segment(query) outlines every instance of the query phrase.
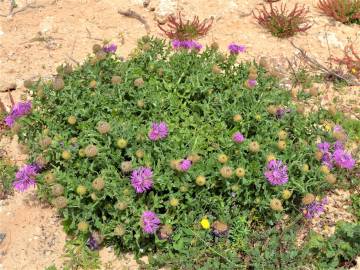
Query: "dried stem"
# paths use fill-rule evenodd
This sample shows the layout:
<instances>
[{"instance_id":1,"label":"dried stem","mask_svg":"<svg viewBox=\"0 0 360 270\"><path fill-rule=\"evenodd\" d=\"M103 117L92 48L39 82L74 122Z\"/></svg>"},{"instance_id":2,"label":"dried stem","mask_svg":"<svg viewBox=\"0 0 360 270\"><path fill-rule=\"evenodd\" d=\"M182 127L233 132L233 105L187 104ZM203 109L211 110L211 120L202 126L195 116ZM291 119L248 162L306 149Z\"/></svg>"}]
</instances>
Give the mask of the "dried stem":
<instances>
[{"instance_id":1,"label":"dried stem","mask_svg":"<svg viewBox=\"0 0 360 270\"><path fill-rule=\"evenodd\" d=\"M150 27L145 18L140 15L134 11L130 9L126 10L128 11L124 11L118 10L118 13L124 16L128 17L133 18L141 22L144 26L147 33L148 34L150 34Z\"/></svg>"},{"instance_id":2,"label":"dried stem","mask_svg":"<svg viewBox=\"0 0 360 270\"><path fill-rule=\"evenodd\" d=\"M302 59L313 68L321 71L327 74L335 77L346 82L348 85L353 86L359 86L360 84L360 83L353 80L347 78L335 71L327 68L327 67L322 64L315 59L307 55L306 51L304 49L297 47L291 40L291 45L299 51L301 59Z\"/></svg>"}]
</instances>

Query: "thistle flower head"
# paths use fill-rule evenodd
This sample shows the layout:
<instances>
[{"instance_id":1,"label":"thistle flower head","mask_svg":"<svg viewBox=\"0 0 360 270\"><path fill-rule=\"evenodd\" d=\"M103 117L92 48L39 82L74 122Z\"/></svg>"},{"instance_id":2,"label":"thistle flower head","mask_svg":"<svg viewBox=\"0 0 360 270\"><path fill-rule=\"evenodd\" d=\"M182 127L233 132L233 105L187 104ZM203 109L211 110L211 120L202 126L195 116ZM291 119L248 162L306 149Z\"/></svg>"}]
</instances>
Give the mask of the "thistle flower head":
<instances>
[{"instance_id":1,"label":"thistle flower head","mask_svg":"<svg viewBox=\"0 0 360 270\"><path fill-rule=\"evenodd\" d=\"M165 122L161 122L157 123L158 122L153 122L151 126L151 130L149 131L148 136L150 140L155 141L163 139L167 137L168 135L168 128Z\"/></svg>"},{"instance_id":2,"label":"thistle flower head","mask_svg":"<svg viewBox=\"0 0 360 270\"><path fill-rule=\"evenodd\" d=\"M77 226L78 230L82 232L87 232L89 228L89 224L85 221L80 221Z\"/></svg>"},{"instance_id":3,"label":"thistle flower head","mask_svg":"<svg viewBox=\"0 0 360 270\"><path fill-rule=\"evenodd\" d=\"M107 53L115 53L117 49L117 45L113 43L109 44L107 44L103 46L103 51Z\"/></svg>"},{"instance_id":4,"label":"thistle flower head","mask_svg":"<svg viewBox=\"0 0 360 270\"><path fill-rule=\"evenodd\" d=\"M105 186L105 182L103 178L101 177L97 177L97 178L93 180L92 185L93 188L98 191L102 190Z\"/></svg>"},{"instance_id":5,"label":"thistle flower head","mask_svg":"<svg viewBox=\"0 0 360 270\"><path fill-rule=\"evenodd\" d=\"M39 142L39 144L41 147L41 148L45 149L49 147L47 146L50 146L52 142L51 138L46 136L42 138L41 138Z\"/></svg>"},{"instance_id":6,"label":"thistle flower head","mask_svg":"<svg viewBox=\"0 0 360 270\"><path fill-rule=\"evenodd\" d=\"M302 199L302 203L306 205L308 205L315 201L315 196L311 193L307 193Z\"/></svg>"},{"instance_id":7,"label":"thistle flower head","mask_svg":"<svg viewBox=\"0 0 360 270\"><path fill-rule=\"evenodd\" d=\"M346 152L342 149L339 149L335 150L332 156L335 163L337 167L343 168L348 170L352 170L354 168L355 164L355 159L352 158L351 154L350 154Z\"/></svg>"},{"instance_id":8,"label":"thistle flower head","mask_svg":"<svg viewBox=\"0 0 360 270\"><path fill-rule=\"evenodd\" d=\"M255 87L257 85L257 81L254 79L248 79L246 82L246 86L251 89Z\"/></svg>"},{"instance_id":9,"label":"thistle flower head","mask_svg":"<svg viewBox=\"0 0 360 270\"><path fill-rule=\"evenodd\" d=\"M325 177L325 179L328 183L333 185L334 184L337 182L336 176L333 174L327 174Z\"/></svg>"},{"instance_id":10,"label":"thistle flower head","mask_svg":"<svg viewBox=\"0 0 360 270\"><path fill-rule=\"evenodd\" d=\"M88 145L84 150L85 156L90 158L94 157L98 154L98 150L96 146L94 145Z\"/></svg>"},{"instance_id":11,"label":"thistle flower head","mask_svg":"<svg viewBox=\"0 0 360 270\"><path fill-rule=\"evenodd\" d=\"M31 101L26 101L24 102L20 102L15 105L12 109L8 116L5 119L5 124L9 127L13 127L15 123L16 119L17 119L29 114L30 113L32 108L32 104Z\"/></svg>"},{"instance_id":12,"label":"thistle flower head","mask_svg":"<svg viewBox=\"0 0 360 270\"><path fill-rule=\"evenodd\" d=\"M151 168L145 167L141 167L139 168L134 170L131 175L131 183L137 193L142 193L151 189L153 185L153 178L152 180L153 174Z\"/></svg>"},{"instance_id":13,"label":"thistle flower head","mask_svg":"<svg viewBox=\"0 0 360 270\"><path fill-rule=\"evenodd\" d=\"M325 210L324 206L328 203L327 199L326 197L319 201L315 201L315 200L311 203L307 205L303 208L304 215L306 219L312 219L312 218L320 216Z\"/></svg>"},{"instance_id":14,"label":"thistle flower head","mask_svg":"<svg viewBox=\"0 0 360 270\"><path fill-rule=\"evenodd\" d=\"M17 190L21 192L22 192L26 190L31 186L35 186L36 182L35 178L38 173L40 169L37 165L29 164L24 166L16 173L14 182L13 183L13 187Z\"/></svg>"},{"instance_id":15,"label":"thistle flower head","mask_svg":"<svg viewBox=\"0 0 360 270\"><path fill-rule=\"evenodd\" d=\"M227 155L223 154L219 154L218 157L218 161L223 164L227 162L228 160L229 159Z\"/></svg>"},{"instance_id":16,"label":"thistle flower head","mask_svg":"<svg viewBox=\"0 0 360 270\"><path fill-rule=\"evenodd\" d=\"M192 162L188 159L183 159L179 164L179 169L184 172L189 170L191 168L192 164Z\"/></svg>"},{"instance_id":17,"label":"thistle flower head","mask_svg":"<svg viewBox=\"0 0 360 270\"><path fill-rule=\"evenodd\" d=\"M201 50L202 46L201 44L193 40L173 40L172 43L173 48L176 49L196 50L198 51Z\"/></svg>"},{"instance_id":18,"label":"thistle flower head","mask_svg":"<svg viewBox=\"0 0 360 270\"><path fill-rule=\"evenodd\" d=\"M322 142L317 144L317 148L321 153L325 153L329 152L330 146L331 146L329 142L325 141Z\"/></svg>"},{"instance_id":19,"label":"thistle flower head","mask_svg":"<svg viewBox=\"0 0 360 270\"><path fill-rule=\"evenodd\" d=\"M283 208L282 203L279 199L273 198L275 199L271 199L270 204L270 208L275 211L283 211Z\"/></svg>"},{"instance_id":20,"label":"thistle flower head","mask_svg":"<svg viewBox=\"0 0 360 270\"><path fill-rule=\"evenodd\" d=\"M236 169L235 172L237 177L244 177L245 175L245 169L240 167Z\"/></svg>"},{"instance_id":21,"label":"thistle flower head","mask_svg":"<svg viewBox=\"0 0 360 270\"><path fill-rule=\"evenodd\" d=\"M120 76L114 75L113 77L112 75L111 82L114 86L115 85L120 84L122 82L122 78Z\"/></svg>"},{"instance_id":22,"label":"thistle flower head","mask_svg":"<svg viewBox=\"0 0 360 270\"><path fill-rule=\"evenodd\" d=\"M138 78L134 80L134 86L137 87L142 87L144 84L144 80L142 78Z\"/></svg>"},{"instance_id":23,"label":"thistle flower head","mask_svg":"<svg viewBox=\"0 0 360 270\"><path fill-rule=\"evenodd\" d=\"M124 235L126 232L126 228L123 226L125 225L119 224L115 227L114 232L114 233L116 236L120 236L120 237Z\"/></svg>"},{"instance_id":24,"label":"thistle flower head","mask_svg":"<svg viewBox=\"0 0 360 270\"><path fill-rule=\"evenodd\" d=\"M158 237L163 240L168 239L170 238L173 232L173 229L171 225L167 224L163 225L161 225L158 232Z\"/></svg>"},{"instance_id":25,"label":"thistle flower head","mask_svg":"<svg viewBox=\"0 0 360 270\"><path fill-rule=\"evenodd\" d=\"M158 229L160 224L160 220L154 212L150 211L144 211L141 217L140 224L144 232L148 234L154 234L157 230Z\"/></svg>"},{"instance_id":26,"label":"thistle flower head","mask_svg":"<svg viewBox=\"0 0 360 270\"><path fill-rule=\"evenodd\" d=\"M130 161L125 161L121 163L121 168L122 172L127 173L132 171L132 162Z\"/></svg>"},{"instance_id":27,"label":"thistle flower head","mask_svg":"<svg viewBox=\"0 0 360 270\"><path fill-rule=\"evenodd\" d=\"M226 224L220 221L214 221L212 225L211 224L213 234L217 237L223 237L227 235L229 231L229 226Z\"/></svg>"},{"instance_id":28,"label":"thistle flower head","mask_svg":"<svg viewBox=\"0 0 360 270\"><path fill-rule=\"evenodd\" d=\"M245 137L239 132L235 132L232 137L233 141L236 143L240 143L244 141L245 139Z\"/></svg>"},{"instance_id":29,"label":"thistle flower head","mask_svg":"<svg viewBox=\"0 0 360 270\"><path fill-rule=\"evenodd\" d=\"M200 175L196 177L196 183L198 186L202 186L206 184L206 178L204 176Z\"/></svg>"},{"instance_id":30,"label":"thistle flower head","mask_svg":"<svg viewBox=\"0 0 360 270\"><path fill-rule=\"evenodd\" d=\"M287 166L284 164L279 160L270 160L267 165L267 169L264 174L268 181L271 185L282 185L288 182L288 177Z\"/></svg>"},{"instance_id":31,"label":"thistle flower head","mask_svg":"<svg viewBox=\"0 0 360 270\"><path fill-rule=\"evenodd\" d=\"M55 91L58 91L63 89L65 85L65 83L62 77L61 76L57 76L54 80L53 83L53 87Z\"/></svg>"},{"instance_id":32,"label":"thistle flower head","mask_svg":"<svg viewBox=\"0 0 360 270\"><path fill-rule=\"evenodd\" d=\"M235 43L231 43L230 45L229 43L228 49L231 54L236 54L236 55L240 53L242 53L246 51L246 47L244 45L240 45Z\"/></svg>"},{"instance_id":33,"label":"thistle flower head","mask_svg":"<svg viewBox=\"0 0 360 270\"><path fill-rule=\"evenodd\" d=\"M109 123L105 121L99 121L97 125L97 129L100 134L104 134L108 133L111 129L111 127Z\"/></svg>"},{"instance_id":34,"label":"thistle flower head","mask_svg":"<svg viewBox=\"0 0 360 270\"><path fill-rule=\"evenodd\" d=\"M251 143L250 141L249 147L249 151L252 153L258 153L260 150L260 146L258 142L254 141L252 141Z\"/></svg>"},{"instance_id":35,"label":"thistle flower head","mask_svg":"<svg viewBox=\"0 0 360 270\"><path fill-rule=\"evenodd\" d=\"M64 192L64 187L60 184L56 184L51 187L51 191L53 196L57 197L63 194Z\"/></svg>"},{"instance_id":36,"label":"thistle flower head","mask_svg":"<svg viewBox=\"0 0 360 270\"><path fill-rule=\"evenodd\" d=\"M282 198L285 200L288 200L292 195L292 191L291 191L287 189L283 190L282 194Z\"/></svg>"},{"instance_id":37,"label":"thistle flower head","mask_svg":"<svg viewBox=\"0 0 360 270\"><path fill-rule=\"evenodd\" d=\"M44 179L47 184L51 184L55 182L55 175L51 172L47 173L44 177Z\"/></svg>"},{"instance_id":38,"label":"thistle flower head","mask_svg":"<svg viewBox=\"0 0 360 270\"><path fill-rule=\"evenodd\" d=\"M201 156L195 153L191 154L186 158L189 160L193 163L196 163L200 161L201 160Z\"/></svg>"},{"instance_id":39,"label":"thistle flower head","mask_svg":"<svg viewBox=\"0 0 360 270\"><path fill-rule=\"evenodd\" d=\"M230 178L232 176L233 172L232 168L228 166L225 166L221 168L220 171L221 176L225 178Z\"/></svg>"},{"instance_id":40,"label":"thistle flower head","mask_svg":"<svg viewBox=\"0 0 360 270\"><path fill-rule=\"evenodd\" d=\"M55 198L52 202L55 207L59 209L64 208L67 206L67 202L68 202L66 197L62 196L58 196L60 197Z\"/></svg>"}]
</instances>

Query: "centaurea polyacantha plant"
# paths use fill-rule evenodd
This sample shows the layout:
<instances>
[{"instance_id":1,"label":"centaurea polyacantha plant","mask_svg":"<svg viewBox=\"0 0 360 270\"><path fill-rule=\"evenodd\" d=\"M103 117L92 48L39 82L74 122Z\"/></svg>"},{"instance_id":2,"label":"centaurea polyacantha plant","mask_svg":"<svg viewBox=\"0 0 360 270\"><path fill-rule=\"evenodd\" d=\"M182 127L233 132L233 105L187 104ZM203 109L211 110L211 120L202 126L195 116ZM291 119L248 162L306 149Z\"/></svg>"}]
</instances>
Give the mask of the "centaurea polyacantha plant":
<instances>
[{"instance_id":1,"label":"centaurea polyacantha plant","mask_svg":"<svg viewBox=\"0 0 360 270\"><path fill-rule=\"evenodd\" d=\"M13 185L21 190L36 183L39 194L59 208L66 231L86 237L97 244L113 244L122 249L138 253L156 249L177 252L187 249L208 250L209 246L221 245L224 249L233 245L225 239L240 216L246 217L248 225L254 229L274 226L285 214L292 215L299 214L305 203L314 202L304 198L323 197L324 192L337 184L326 182L327 174L321 169L323 153L318 151L317 144L323 141L336 142L336 136L322 127L319 122L330 115L324 110L306 116L292 104L290 94L279 87L277 81L267 75L266 71L255 63L237 63L237 53L243 50L241 46L228 48L236 50L225 56L212 47L201 50L176 50L159 39L144 37L139 42L139 51L124 62L113 50L104 53L95 45L95 53L81 66L69 74L61 73L56 78L57 82L38 82L31 87L30 92L33 96L31 113L15 120L20 127L18 134L21 142L27 144L30 150L29 164L33 166L40 160L42 166L22 168ZM330 173L337 176L338 184L345 182L351 171L350 167L333 166ZM106 132L99 130L99 123L106 123ZM205 241L193 241L196 235ZM347 163L337 157L338 164ZM257 80L250 85L248 80ZM278 206L273 210L275 200ZM24 185L19 182L23 177Z\"/></svg>"}]
</instances>

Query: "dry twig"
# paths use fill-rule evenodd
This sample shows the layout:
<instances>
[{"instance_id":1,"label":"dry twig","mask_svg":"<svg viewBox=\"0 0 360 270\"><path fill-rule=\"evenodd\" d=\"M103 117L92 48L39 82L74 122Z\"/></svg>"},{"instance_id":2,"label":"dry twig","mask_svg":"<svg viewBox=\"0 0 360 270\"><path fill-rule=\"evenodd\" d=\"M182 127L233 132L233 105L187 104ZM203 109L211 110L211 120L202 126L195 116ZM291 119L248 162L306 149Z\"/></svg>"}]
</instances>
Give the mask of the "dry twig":
<instances>
[{"instance_id":1,"label":"dry twig","mask_svg":"<svg viewBox=\"0 0 360 270\"><path fill-rule=\"evenodd\" d=\"M22 12L30 8L32 9L43 8L46 6L40 5L36 5L31 3L26 5L23 7L17 10L15 10L16 6L16 4L14 0L11 0L10 3L9 13L7 15L1 14L0 15L2 17L11 17L18 13Z\"/></svg>"},{"instance_id":2,"label":"dry twig","mask_svg":"<svg viewBox=\"0 0 360 270\"><path fill-rule=\"evenodd\" d=\"M133 18L141 22L144 26L147 33L148 34L150 34L150 27L145 18L140 15L134 11L130 9L126 10L128 11L124 11L118 10L118 13L124 16L131 18Z\"/></svg>"},{"instance_id":3,"label":"dry twig","mask_svg":"<svg viewBox=\"0 0 360 270\"><path fill-rule=\"evenodd\" d=\"M89 29L86 27L87 34L87 38L90 39L97 40L98 41L102 41L102 39L98 38L92 37L92 35Z\"/></svg>"},{"instance_id":4,"label":"dry twig","mask_svg":"<svg viewBox=\"0 0 360 270\"><path fill-rule=\"evenodd\" d=\"M290 44L300 52L300 56L297 56L301 58L305 61L305 62L313 68L321 71L327 74L335 77L346 82L348 85L353 86L359 86L360 84L360 83L355 81L351 79L349 79L340 74L335 71L328 68L315 59L307 55L306 51L304 49L297 47L291 40Z\"/></svg>"}]
</instances>

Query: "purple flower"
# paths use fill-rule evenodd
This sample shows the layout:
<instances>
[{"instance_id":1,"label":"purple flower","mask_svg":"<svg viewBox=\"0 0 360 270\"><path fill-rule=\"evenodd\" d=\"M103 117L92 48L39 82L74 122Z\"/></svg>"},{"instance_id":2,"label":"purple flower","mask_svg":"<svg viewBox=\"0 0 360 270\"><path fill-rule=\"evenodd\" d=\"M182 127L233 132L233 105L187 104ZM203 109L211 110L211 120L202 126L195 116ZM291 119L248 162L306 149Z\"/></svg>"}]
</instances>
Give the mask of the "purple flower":
<instances>
[{"instance_id":1,"label":"purple flower","mask_svg":"<svg viewBox=\"0 0 360 270\"><path fill-rule=\"evenodd\" d=\"M16 119L17 119L30 113L32 108L32 104L31 101L28 101L24 102L20 102L15 105L12 109L10 113L5 119L5 123L10 127L12 127L14 124Z\"/></svg>"},{"instance_id":2,"label":"purple flower","mask_svg":"<svg viewBox=\"0 0 360 270\"><path fill-rule=\"evenodd\" d=\"M154 234L157 230L158 229L160 224L160 220L154 212L150 211L144 211L141 217L141 219L140 224L144 232L148 234Z\"/></svg>"},{"instance_id":3,"label":"purple flower","mask_svg":"<svg viewBox=\"0 0 360 270\"><path fill-rule=\"evenodd\" d=\"M341 149L342 151L344 148L344 146L342 142L340 141L336 141L334 144L334 149L337 150Z\"/></svg>"},{"instance_id":4,"label":"purple flower","mask_svg":"<svg viewBox=\"0 0 360 270\"><path fill-rule=\"evenodd\" d=\"M137 193L142 193L152 188L153 182L152 178L153 174L151 169L147 167L140 167L132 172L131 177L131 183Z\"/></svg>"},{"instance_id":5,"label":"purple flower","mask_svg":"<svg viewBox=\"0 0 360 270\"><path fill-rule=\"evenodd\" d=\"M245 52L246 48L244 45L240 45L233 43L231 43L228 47L229 50L231 54L238 54L244 52Z\"/></svg>"},{"instance_id":6,"label":"purple flower","mask_svg":"<svg viewBox=\"0 0 360 270\"><path fill-rule=\"evenodd\" d=\"M179 165L180 170L183 171L187 171L191 168L192 164L192 162L190 160L186 159L185 159L181 161Z\"/></svg>"},{"instance_id":7,"label":"purple flower","mask_svg":"<svg viewBox=\"0 0 360 270\"><path fill-rule=\"evenodd\" d=\"M330 147L330 143L326 141L319 143L317 145L318 150L323 153L327 153L329 151Z\"/></svg>"},{"instance_id":8,"label":"purple flower","mask_svg":"<svg viewBox=\"0 0 360 270\"><path fill-rule=\"evenodd\" d=\"M182 49L180 48L186 49L190 49L201 50L202 46L201 44L193 40L173 40L172 43L173 48L176 49Z\"/></svg>"},{"instance_id":9,"label":"purple flower","mask_svg":"<svg viewBox=\"0 0 360 270\"><path fill-rule=\"evenodd\" d=\"M176 49L180 49L181 47L182 42L179 40L173 40L172 43L173 48Z\"/></svg>"},{"instance_id":10,"label":"purple flower","mask_svg":"<svg viewBox=\"0 0 360 270\"><path fill-rule=\"evenodd\" d=\"M16 178L13 183L13 187L17 190L21 192L23 192L29 188L31 186L35 186L36 182L35 178L40 169L38 165L29 164L24 166L16 173L15 179Z\"/></svg>"},{"instance_id":11,"label":"purple flower","mask_svg":"<svg viewBox=\"0 0 360 270\"><path fill-rule=\"evenodd\" d=\"M148 136L150 140L155 141L166 138L168 135L168 128L165 122L161 122L159 123L153 122L155 123L152 123L151 129L149 132Z\"/></svg>"},{"instance_id":12,"label":"purple flower","mask_svg":"<svg viewBox=\"0 0 360 270\"><path fill-rule=\"evenodd\" d=\"M117 49L117 45L112 43L113 44L108 44L103 46L103 51L109 53L115 53Z\"/></svg>"},{"instance_id":13,"label":"purple flower","mask_svg":"<svg viewBox=\"0 0 360 270\"><path fill-rule=\"evenodd\" d=\"M291 109L279 108L276 110L276 118L279 119L280 119L284 117L286 113L290 113L291 111Z\"/></svg>"},{"instance_id":14,"label":"purple flower","mask_svg":"<svg viewBox=\"0 0 360 270\"><path fill-rule=\"evenodd\" d=\"M350 170L354 168L355 164L355 159L352 158L351 154L350 154L346 152L342 149L338 149L334 151L333 155L333 159L335 163L338 167Z\"/></svg>"},{"instance_id":15,"label":"purple flower","mask_svg":"<svg viewBox=\"0 0 360 270\"><path fill-rule=\"evenodd\" d=\"M315 201L308 205L303 209L305 218L308 219L312 219L312 218L320 216L324 211L325 210L324 207L327 203L328 202L326 197L321 200L320 202L316 201Z\"/></svg>"},{"instance_id":16,"label":"purple flower","mask_svg":"<svg viewBox=\"0 0 360 270\"><path fill-rule=\"evenodd\" d=\"M243 135L244 134L242 134L239 132L235 132L232 137L232 140L236 143L242 143L245 139Z\"/></svg>"},{"instance_id":17,"label":"purple flower","mask_svg":"<svg viewBox=\"0 0 360 270\"><path fill-rule=\"evenodd\" d=\"M341 125L335 125L333 129L333 132L343 132L344 131Z\"/></svg>"},{"instance_id":18,"label":"purple flower","mask_svg":"<svg viewBox=\"0 0 360 270\"><path fill-rule=\"evenodd\" d=\"M255 80L250 80L250 78L247 82L248 87L253 88L257 85L257 81Z\"/></svg>"},{"instance_id":19,"label":"purple flower","mask_svg":"<svg viewBox=\"0 0 360 270\"><path fill-rule=\"evenodd\" d=\"M323 165L325 165L330 169L334 168L333 167L333 158L331 153L330 152L327 152L323 153L323 156L321 160Z\"/></svg>"},{"instance_id":20,"label":"purple flower","mask_svg":"<svg viewBox=\"0 0 360 270\"><path fill-rule=\"evenodd\" d=\"M288 177L287 166L282 163L282 161L278 160L270 160L267 165L267 169L264 174L268 181L271 185L282 185L288 182Z\"/></svg>"},{"instance_id":21,"label":"purple flower","mask_svg":"<svg viewBox=\"0 0 360 270\"><path fill-rule=\"evenodd\" d=\"M87 241L87 243L86 243L89 248L94 251L94 250L98 250L100 247L100 245L96 239L93 235L92 233Z\"/></svg>"},{"instance_id":22,"label":"purple flower","mask_svg":"<svg viewBox=\"0 0 360 270\"><path fill-rule=\"evenodd\" d=\"M13 126L15 123L15 118L13 116L9 115L4 119L6 120L4 120L6 125L9 127L13 127Z\"/></svg>"}]
</instances>

